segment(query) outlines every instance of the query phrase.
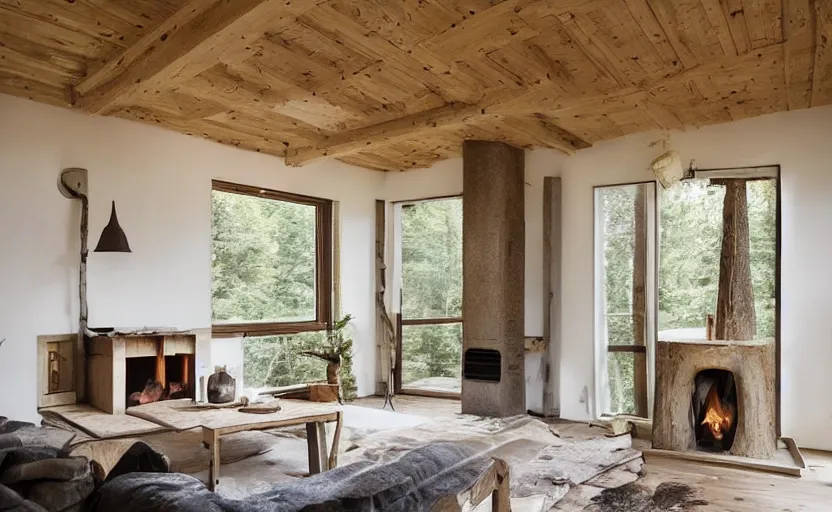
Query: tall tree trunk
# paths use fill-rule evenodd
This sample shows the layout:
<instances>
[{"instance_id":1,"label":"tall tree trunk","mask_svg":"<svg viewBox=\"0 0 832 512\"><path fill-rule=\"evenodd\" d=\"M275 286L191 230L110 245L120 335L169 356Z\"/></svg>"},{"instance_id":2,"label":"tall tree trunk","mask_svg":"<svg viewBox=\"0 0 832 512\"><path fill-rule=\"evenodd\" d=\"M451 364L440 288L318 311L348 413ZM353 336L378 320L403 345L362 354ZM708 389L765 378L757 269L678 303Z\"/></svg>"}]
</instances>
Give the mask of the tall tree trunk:
<instances>
[{"instance_id":1,"label":"tall tree trunk","mask_svg":"<svg viewBox=\"0 0 832 512\"><path fill-rule=\"evenodd\" d=\"M712 180L712 184L725 185L725 193L723 209L723 233L720 263L720 274L716 313L715 338L719 340L749 340L754 338L756 333L756 322L750 264L750 248L746 180L738 179L726 179L722 180Z\"/></svg>"},{"instance_id":2,"label":"tall tree trunk","mask_svg":"<svg viewBox=\"0 0 832 512\"><path fill-rule=\"evenodd\" d=\"M634 201L634 247L632 293L633 325L633 345L646 345L646 324L645 320L646 304L646 297L645 292L647 261L646 255L647 251L646 185L638 185ZM646 352L634 352L633 356L634 382L634 402L637 416L648 417L647 376Z\"/></svg>"}]
</instances>

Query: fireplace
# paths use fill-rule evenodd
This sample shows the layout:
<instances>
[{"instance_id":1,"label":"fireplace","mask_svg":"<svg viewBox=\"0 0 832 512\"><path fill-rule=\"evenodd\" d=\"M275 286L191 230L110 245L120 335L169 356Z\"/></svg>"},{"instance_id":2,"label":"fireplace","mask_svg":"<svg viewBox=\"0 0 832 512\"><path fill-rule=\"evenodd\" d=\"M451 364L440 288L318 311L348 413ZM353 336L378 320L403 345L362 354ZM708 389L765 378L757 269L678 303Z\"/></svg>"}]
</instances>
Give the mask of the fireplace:
<instances>
[{"instance_id":1,"label":"fireplace","mask_svg":"<svg viewBox=\"0 0 832 512\"><path fill-rule=\"evenodd\" d=\"M168 399L193 398L193 393L191 389L193 385L189 376L190 354L177 354L175 355L165 355L162 360L155 356L134 357L125 359L125 377L127 397L126 402L127 407Z\"/></svg>"},{"instance_id":2,"label":"fireplace","mask_svg":"<svg viewBox=\"0 0 832 512\"><path fill-rule=\"evenodd\" d=\"M86 398L88 403L101 410L113 414L123 414L127 407L165 399L184 398L195 399L195 334L175 333L171 334L99 336L89 339L86 361Z\"/></svg>"},{"instance_id":3,"label":"fireplace","mask_svg":"<svg viewBox=\"0 0 832 512\"><path fill-rule=\"evenodd\" d=\"M730 452L736 432L737 424L737 397L735 381L731 371L717 369L709 369L698 372L694 380L694 392L691 399L691 404L693 412L694 431L696 438L696 450L720 453Z\"/></svg>"},{"instance_id":4,"label":"fireplace","mask_svg":"<svg viewBox=\"0 0 832 512\"><path fill-rule=\"evenodd\" d=\"M656 382L653 425L653 448L677 451L703 451L772 460L777 449L775 374L775 344L773 339L744 341L720 341L708 340L658 341L656 353Z\"/></svg>"}]
</instances>

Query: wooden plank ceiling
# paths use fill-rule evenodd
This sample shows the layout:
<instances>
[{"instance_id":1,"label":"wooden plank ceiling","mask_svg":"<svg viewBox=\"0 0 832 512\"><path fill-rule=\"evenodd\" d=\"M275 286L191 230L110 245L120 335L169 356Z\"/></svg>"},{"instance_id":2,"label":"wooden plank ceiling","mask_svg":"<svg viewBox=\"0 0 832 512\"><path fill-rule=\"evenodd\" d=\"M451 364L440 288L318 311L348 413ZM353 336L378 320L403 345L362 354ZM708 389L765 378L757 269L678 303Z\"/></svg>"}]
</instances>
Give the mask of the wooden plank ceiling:
<instances>
[{"instance_id":1,"label":"wooden plank ceiling","mask_svg":"<svg viewBox=\"0 0 832 512\"><path fill-rule=\"evenodd\" d=\"M549 147L571 154L598 141L652 129L680 129L832 103L832 0L0 0L0 91L38 101L147 122L244 148L282 156L293 166L327 157L378 170L402 170L425 166L460 153L462 139L501 140L522 147Z\"/></svg>"}]
</instances>

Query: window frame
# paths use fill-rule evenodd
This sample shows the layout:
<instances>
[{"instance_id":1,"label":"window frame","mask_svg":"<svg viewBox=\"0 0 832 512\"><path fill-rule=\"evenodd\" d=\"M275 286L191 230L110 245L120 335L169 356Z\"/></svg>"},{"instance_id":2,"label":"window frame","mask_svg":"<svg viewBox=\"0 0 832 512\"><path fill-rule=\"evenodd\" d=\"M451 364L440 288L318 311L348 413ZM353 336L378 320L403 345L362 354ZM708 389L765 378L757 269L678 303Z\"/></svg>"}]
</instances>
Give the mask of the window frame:
<instances>
[{"instance_id":1,"label":"window frame","mask_svg":"<svg viewBox=\"0 0 832 512\"><path fill-rule=\"evenodd\" d=\"M316 299L315 310L315 320L299 322L258 322L216 323L213 318L213 296L212 299L212 338L226 338L283 335L297 334L302 332L323 331L333 324L333 237L334 233L333 214L333 200L297 194L219 180L212 180L212 191L217 191L312 206L316 208L315 244L315 295Z\"/></svg>"},{"instance_id":2,"label":"window frame","mask_svg":"<svg viewBox=\"0 0 832 512\"><path fill-rule=\"evenodd\" d=\"M592 215L593 221L593 334L595 350L595 387L594 414L596 418L610 417L607 400L607 393L609 389L609 378L607 374L607 361L609 354L623 353L645 358L636 369L634 360L634 371L638 373L634 378L634 393L646 395L646 410L642 411L645 418L652 418L655 383L655 346L658 329L659 253L659 184L656 180L639 181L598 185L593 187ZM608 344L606 337L606 318L609 314L606 310L604 284L603 251L598 252L604 245L602 220L598 209L599 197L603 190L622 187L652 185L652 191L646 191L645 200L645 267L644 271L645 287L644 321L645 329L643 344L622 345L618 344Z\"/></svg>"},{"instance_id":3,"label":"window frame","mask_svg":"<svg viewBox=\"0 0 832 512\"><path fill-rule=\"evenodd\" d=\"M775 206L775 314L774 320L775 356L775 425L777 437L782 435L782 416L781 383L782 373L781 319L782 265L782 170L780 164L694 169L691 176L696 179L732 178L739 179L772 179L776 187Z\"/></svg>"},{"instance_id":4,"label":"window frame","mask_svg":"<svg viewBox=\"0 0 832 512\"><path fill-rule=\"evenodd\" d=\"M660 250L661 196L661 184L653 180L615 183L593 186L592 216L593 220L593 293L594 297L593 330L595 352L594 399L593 411L596 418L610 417L606 414L603 394L608 384L606 377L606 355L612 353L635 353L647 352L648 418L653 416L653 396L655 388L655 345L658 341L659 285L661 254ZM600 243L597 204L597 194L600 189L654 183L653 226L652 238L648 236L647 271L652 274L646 281L654 287L646 301L648 325L653 330L648 335L646 348L636 345L605 345L600 339L599 299L601 295L598 287L599 269L598 248ZM691 169L689 178L698 179L772 179L776 187L775 214L775 314L774 318L775 358L775 419L777 435L781 435L781 350L782 230L782 172L779 164L769 165Z\"/></svg>"},{"instance_id":5,"label":"window frame","mask_svg":"<svg viewBox=\"0 0 832 512\"><path fill-rule=\"evenodd\" d=\"M395 284L394 293L396 303L395 307L396 347L394 377L394 390L396 394L458 399L462 393L429 390L403 385L403 326L422 326L439 325L462 324L464 329L463 315L450 317L411 318L403 316L403 293L402 270L402 214L404 208L430 202L464 198L462 193L415 199L393 201L394 245L395 249L394 254Z\"/></svg>"}]
</instances>

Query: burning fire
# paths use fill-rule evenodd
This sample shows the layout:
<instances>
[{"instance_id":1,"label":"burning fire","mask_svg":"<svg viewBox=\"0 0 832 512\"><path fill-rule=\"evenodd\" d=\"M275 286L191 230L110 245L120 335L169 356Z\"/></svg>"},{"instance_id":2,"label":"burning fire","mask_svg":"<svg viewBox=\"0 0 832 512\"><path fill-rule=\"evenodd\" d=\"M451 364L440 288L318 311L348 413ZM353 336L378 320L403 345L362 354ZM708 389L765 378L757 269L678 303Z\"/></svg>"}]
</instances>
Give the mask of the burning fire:
<instances>
[{"instance_id":1,"label":"burning fire","mask_svg":"<svg viewBox=\"0 0 832 512\"><path fill-rule=\"evenodd\" d=\"M185 398L186 394L187 383L173 382L169 382L167 388L163 387L161 383L150 378L146 384L144 390L131 393L127 399L127 407L156 402L162 400Z\"/></svg>"},{"instance_id":2,"label":"burning fire","mask_svg":"<svg viewBox=\"0 0 832 512\"><path fill-rule=\"evenodd\" d=\"M730 404L723 403L720 399L716 385L710 387L705 404L705 416L702 425L706 424L715 440L722 440L724 433L729 431L734 421L736 412L734 406Z\"/></svg>"}]
</instances>

